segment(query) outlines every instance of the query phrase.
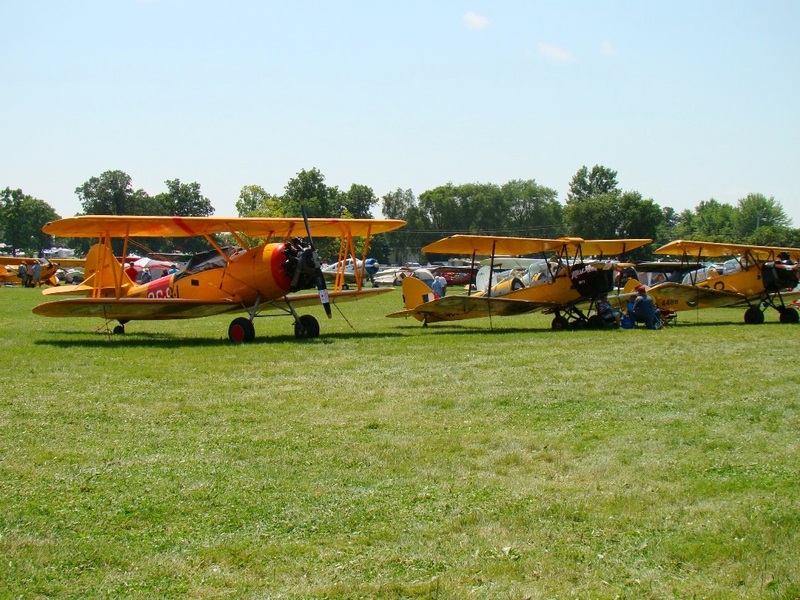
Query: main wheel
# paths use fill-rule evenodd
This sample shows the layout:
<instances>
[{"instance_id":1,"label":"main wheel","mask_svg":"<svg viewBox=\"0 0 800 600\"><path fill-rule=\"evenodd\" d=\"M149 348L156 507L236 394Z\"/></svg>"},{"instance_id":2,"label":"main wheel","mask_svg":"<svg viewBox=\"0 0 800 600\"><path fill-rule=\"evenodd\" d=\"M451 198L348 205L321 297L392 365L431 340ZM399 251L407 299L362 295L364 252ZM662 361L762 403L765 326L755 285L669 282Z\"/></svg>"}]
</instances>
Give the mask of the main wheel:
<instances>
[{"instance_id":1,"label":"main wheel","mask_svg":"<svg viewBox=\"0 0 800 600\"><path fill-rule=\"evenodd\" d=\"M121 335L125 333L125 329L124 325L121 324L117 325L113 328L113 334L116 335Z\"/></svg>"},{"instance_id":2,"label":"main wheel","mask_svg":"<svg viewBox=\"0 0 800 600\"><path fill-rule=\"evenodd\" d=\"M228 333L230 341L236 343L252 342L255 338L255 329L253 324L247 317L239 317L230 322Z\"/></svg>"},{"instance_id":3,"label":"main wheel","mask_svg":"<svg viewBox=\"0 0 800 600\"><path fill-rule=\"evenodd\" d=\"M558 314L553 320L551 324L551 329L558 331L562 331L566 329L568 325L568 320L564 317Z\"/></svg>"},{"instance_id":4,"label":"main wheel","mask_svg":"<svg viewBox=\"0 0 800 600\"><path fill-rule=\"evenodd\" d=\"M747 309L744 315L744 320L746 324L762 324L765 318L763 313L758 306L752 306Z\"/></svg>"},{"instance_id":5,"label":"main wheel","mask_svg":"<svg viewBox=\"0 0 800 600\"><path fill-rule=\"evenodd\" d=\"M795 324L800 322L800 314L797 310L792 307L784 307L782 311L780 311L780 323L788 323Z\"/></svg>"},{"instance_id":6,"label":"main wheel","mask_svg":"<svg viewBox=\"0 0 800 600\"><path fill-rule=\"evenodd\" d=\"M601 329L605 327L605 322L603 318L599 315L596 314L589 317L587 323L587 327L590 329Z\"/></svg>"},{"instance_id":7,"label":"main wheel","mask_svg":"<svg viewBox=\"0 0 800 600\"><path fill-rule=\"evenodd\" d=\"M319 324L316 318L311 315L302 315L295 323L295 337L298 339L307 339L319 337Z\"/></svg>"}]
</instances>

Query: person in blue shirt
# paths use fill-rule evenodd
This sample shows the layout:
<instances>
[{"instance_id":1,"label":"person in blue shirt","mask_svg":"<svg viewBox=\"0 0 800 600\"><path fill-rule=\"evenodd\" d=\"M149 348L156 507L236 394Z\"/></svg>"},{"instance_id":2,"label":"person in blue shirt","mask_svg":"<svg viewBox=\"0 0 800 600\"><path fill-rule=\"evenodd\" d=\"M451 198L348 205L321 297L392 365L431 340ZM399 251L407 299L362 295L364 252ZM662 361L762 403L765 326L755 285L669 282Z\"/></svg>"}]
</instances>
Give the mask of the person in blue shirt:
<instances>
[{"instance_id":1,"label":"person in blue shirt","mask_svg":"<svg viewBox=\"0 0 800 600\"><path fill-rule=\"evenodd\" d=\"M635 322L639 322L644 323L647 329L658 329L658 313L654 302L651 297L647 295L645 286L640 284L636 289L638 295L634 301L632 306L631 315Z\"/></svg>"}]
</instances>

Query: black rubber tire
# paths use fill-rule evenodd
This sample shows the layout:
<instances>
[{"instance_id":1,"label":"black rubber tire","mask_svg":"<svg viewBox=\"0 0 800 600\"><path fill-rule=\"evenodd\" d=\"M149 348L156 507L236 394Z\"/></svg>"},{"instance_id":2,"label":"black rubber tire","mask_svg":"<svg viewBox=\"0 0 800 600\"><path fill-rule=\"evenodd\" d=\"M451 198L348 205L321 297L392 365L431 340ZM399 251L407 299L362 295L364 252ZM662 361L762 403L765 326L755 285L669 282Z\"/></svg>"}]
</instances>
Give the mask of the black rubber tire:
<instances>
[{"instance_id":1,"label":"black rubber tire","mask_svg":"<svg viewBox=\"0 0 800 600\"><path fill-rule=\"evenodd\" d=\"M247 343L252 342L255 338L255 329L253 324L247 317L238 317L230 323L228 331L229 340L234 343Z\"/></svg>"},{"instance_id":2,"label":"black rubber tire","mask_svg":"<svg viewBox=\"0 0 800 600\"><path fill-rule=\"evenodd\" d=\"M298 339L310 339L319 337L320 330L318 321L313 315L302 315L295 323L295 337Z\"/></svg>"},{"instance_id":3,"label":"black rubber tire","mask_svg":"<svg viewBox=\"0 0 800 600\"><path fill-rule=\"evenodd\" d=\"M567 330L568 325L568 320L564 317L559 315L559 316L554 317L550 327L554 330L559 331Z\"/></svg>"},{"instance_id":4,"label":"black rubber tire","mask_svg":"<svg viewBox=\"0 0 800 600\"><path fill-rule=\"evenodd\" d=\"M795 308L791 307L784 307L782 311L780 311L780 322L782 323L795 324L800 322L800 314Z\"/></svg>"},{"instance_id":5,"label":"black rubber tire","mask_svg":"<svg viewBox=\"0 0 800 600\"><path fill-rule=\"evenodd\" d=\"M752 306L748 308L744 314L744 320L746 324L762 324L765 318L763 313L758 306Z\"/></svg>"}]
</instances>

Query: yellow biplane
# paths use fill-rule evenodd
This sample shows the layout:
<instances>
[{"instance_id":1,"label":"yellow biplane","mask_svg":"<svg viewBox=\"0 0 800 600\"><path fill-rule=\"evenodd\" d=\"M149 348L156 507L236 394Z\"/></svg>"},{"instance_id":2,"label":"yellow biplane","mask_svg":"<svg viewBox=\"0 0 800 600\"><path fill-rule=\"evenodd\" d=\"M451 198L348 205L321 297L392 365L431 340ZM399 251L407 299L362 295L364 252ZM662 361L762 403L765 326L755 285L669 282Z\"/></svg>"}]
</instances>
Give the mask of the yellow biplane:
<instances>
[{"instance_id":1,"label":"yellow biplane","mask_svg":"<svg viewBox=\"0 0 800 600\"><path fill-rule=\"evenodd\" d=\"M746 324L759 324L764 322L764 309L771 307L778 311L781 323L797 323L800 319L796 309L785 304L784 299L799 297L800 293L791 291L798 286L797 264L800 260L800 249L684 240L679 240L667 244L656 250L655 254L679 256L683 264L707 262L711 259L727 259L722 262L693 269L683 275L680 281L665 281L649 288L648 293L654 300L659 308L679 311L713 307L748 306L743 316Z\"/></svg>"},{"instance_id":2,"label":"yellow biplane","mask_svg":"<svg viewBox=\"0 0 800 600\"><path fill-rule=\"evenodd\" d=\"M392 313L387 317L413 317L426 325L433 322L459 320L483 317L516 315L537 311L553 314L552 328L558 330L594 326L597 322L582 309L591 312L596 300L614 290L616 261L610 259L650 243L651 239L585 240L578 238L551 239L455 235L438 241L423 248L423 252L453 255L468 255L489 257L488 276L483 284L480 271L477 280L478 291L474 294L437 297L427 285L412 276L402 280L405 310ZM496 281L493 275L495 263L508 262L499 256L529 256L537 254L542 257L525 262L520 261L521 268L507 270L504 280Z\"/></svg>"},{"instance_id":3,"label":"yellow biplane","mask_svg":"<svg viewBox=\"0 0 800 600\"><path fill-rule=\"evenodd\" d=\"M312 236L340 238L340 254L355 255L353 238L365 237L364 253L368 252L370 236L403 227L405 221L376 219L172 217L148 216L82 216L51 222L42 229L45 233L62 237L86 237L100 240L90 250L85 260L85 279L81 284L48 289L46 295L78 294L84 297L44 302L33 309L36 314L54 317L99 317L109 321L118 321L113 333L124 333L128 321L193 318L245 310L249 316L233 319L227 331L232 342L249 342L255 338L254 318L263 310L280 310L294 317L294 330L296 338L311 338L319 336L319 322L311 315L298 315L296 308L320 301L330 319L330 305L389 291L393 288L360 289L328 291ZM182 271L139 285L128 276L112 250L111 240L123 240L122 256L127 256L129 239L145 237L187 237L202 236L213 249L193 256ZM237 245L221 246L214 236L225 233L232 235ZM317 288L317 293L296 293L308 288ZM267 240L256 245L247 241L255 238Z\"/></svg>"},{"instance_id":4,"label":"yellow biplane","mask_svg":"<svg viewBox=\"0 0 800 600\"><path fill-rule=\"evenodd\" d=\"M34 261L39 260L41 265L40 278L40 284L58 285L58 281L56 277L56 273L60 267L60 263L55 262L44 259L39 259L27 257L18 257L2 256L0 259L0 284L6 285L22 285L22 281L19 276L19 266L23 264L29 269L32 268Z\"/></svg>"}]
</instances>

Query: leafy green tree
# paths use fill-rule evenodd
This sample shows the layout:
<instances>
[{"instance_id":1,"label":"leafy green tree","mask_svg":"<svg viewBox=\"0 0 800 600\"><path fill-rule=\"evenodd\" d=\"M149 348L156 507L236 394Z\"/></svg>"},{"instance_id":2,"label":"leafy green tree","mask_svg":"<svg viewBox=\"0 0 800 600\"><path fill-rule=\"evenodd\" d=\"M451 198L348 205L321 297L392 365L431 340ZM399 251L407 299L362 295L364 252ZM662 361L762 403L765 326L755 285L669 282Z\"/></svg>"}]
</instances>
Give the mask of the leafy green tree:
<instances>
[{"instance_id":1,"label":"leafy green tree","mask_svg":"<svg viewBox=\"0 0 800 600\"><path fill-rule=\"evenodd\" d=\"M200 185L195 182L188 184L181 183L179 179L165 181L168 191L157 195L154 199L159 212L153 214L159 214L173 216L209 216L214 213L214 209L209 200L201 194Z\"/></svg>"},{"instance_id":2,"label":"leafy green tree","mask_svg":"<svg viewBox=\"0 0 800 600\"><path fill-rule=\"evenodd\" d=\"M79 198L84 214L105 215L133 215L154 214L156 207L151 198L142 190L134 191L130 176L119 170L114 171L106 171L98 177L93 177L74 190Z\"/></svg>"},{"instance_id":3,"label":"leafy green tree","mask_svg":"<svg viewBox=\"0 0 800 600\"><path fill-rule=\"evenodd\" d=\"M392 251L391 260L398 263L402 263L419 260L419 252L421 247L425 245L422 241L424 233L430 229L430 225L424 219L416 198L411 189L405 189L398 188L393 192L389 192L382 197L382 211L385 218L406 220L406 226L398 230L390 232L384 236L387 240Z\"/></svg>"},{"instance_id":4,"label":"leafy green tree","mask_svg":"<svg viewBox=\"0 0 800 600\"><path fill-rule=\"evenodd\" d=\"M747 243L756 245L788 247L800 247L800 229L793 229L788 227L774 226L763 226L756 229L748 238Z\"/></svg>"},{"instance_id":5,"label":"leafy green tree","mask_svg":"<svg viewBox=\"0 0 800 600\"><path fill-rule=\"evenodd\" d=\"M758 229L763 227L776 228L787 228L791 227L791 221L784 211L780 203L772 197L768 198L761 194L750 194L738 201L738 210L734 212L733 223L738 240L749 240Z\"/></svg>"},{"instance_id":6,"label":"leafy green tree","mask_svg":"<svg viewBox=\"0 0 800 600\"><path fill-rule=\"evenodd\" d=\"M348 213L353 218L365 219L372 218L371 209L377 204L378 200L372 188L368 186L360 184L352 184L349 190L345 193L339 195L339 199L342 204L342 211Z\"/></svg>"},{"instance_id":7,"label":"leafy green tree","mask_svg":"<svg viewBox=\"0 0 800 600\"><path fill-rule=\"evenodd\" d=\"M10 246L13 254L18 250L38 254L45 248L51 245L50 237L42 232L42 227L47 223L61 218L48 203L23 193L21 189L12 189L8 187L0 192L0 229L6 244Z\"/></svg>"},{"instance_id":8,"label":"leafy green tree","mask_svg":"<svg viewBox=\"0 0 800 600\"><path fill-rule=\"evenodd\" d=\"M564 211L565 223L569 235L590 239L609 239L615 237L620 227L618 205L620 198L619 192L613 192L593 195L568 203Z\"/></svg>"},{"instance_id":9,"label":"leafy green tree","mask_svg":"<svg viewBox=\"0 0 800 600\"><path fill-rule=\"evenodd\" d=\"M567 204L568 204L595 196L619 191L617 179L617 172L600 165L595 165L590 172L586 166L581 167L572 178L567 196Z\"/></svg>"},{"instance_id":10,"label":"leafy green tree","mask_svg":"<svg viewBox=\"0 0 800 600\"><path fill-rule=\"evenodd\" d=\"M303 213L301 207L304 206L309 217L341 217L343 207L340 198L340 193L337 187L330 187L325 184L325 178L317 168L313 168L309 171L301 170L296 176L287 183L282 200L282 211L285 216L299 216Z\"/></svg>"},{"instance_id":11,"label":"leafy green tree","mask_svg":"<svg viewBox=\"0 0 800 600\"><path fill-rule=\"evenodd\" d=\"M236 203L237 212L240 217L256 216L265 217L283 217L282 210L282 206L280 197L269 194L263 187L256 185L249 185L242 188L240 192L239 199Z\"/></svg>"},{"instance_id":12,"label":"leafy green tree","mask_svg":"<svg viewBox=\"0 0 800 600\"><path fill-rule=\"evenodd\" d=\"M622 193L616 192L595 195L570 204L565 209L567 223L570 234L589 239L647 238L656 239L659 226L663 223L664 215L660 207L651 199L644 199L639 192L630 191ZM649 251L643 249L637 253L637 257L642 258Z\"/></svg>"},{"instance_id":13,"label":"leafy green tree","mask_svg":"<svg viewBox=\"0 0 800 600\"><path fill-rule=\"evenodd\" d=\"M557 191L540 185L533 180L512 180L501 186L500 191L503 198L503 206L508 207L508 215L509 235L536 237L558 237L564 234L564 210L557 198Z\"/></svg>"},{"instance_id":14,"label":"leafy green tree","mask_svg":"<svg viewBox=\"0 0 800 600\"><path fill-rule=\"evenodd\" d=\"M707 201L703 201L695 207L692 222L692 237L700 240L711 241L731 241L735 236L735 214L736 210L733 206L721 203L712 198Z\"/></svg>"}]
</instances>

